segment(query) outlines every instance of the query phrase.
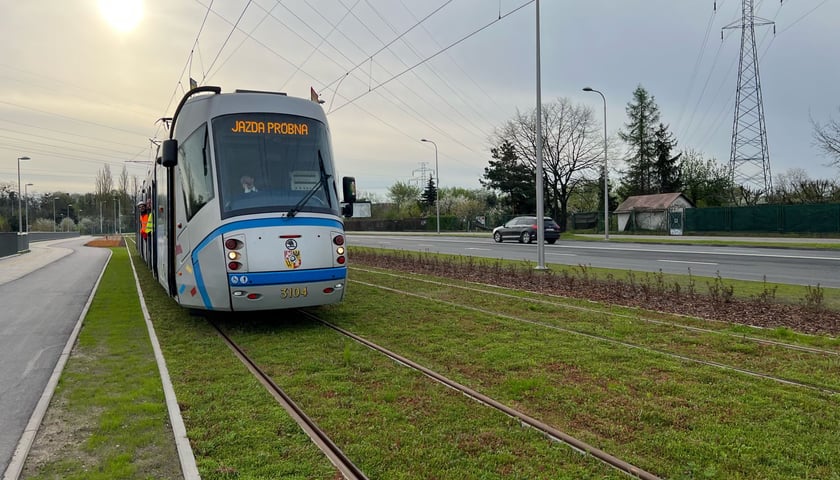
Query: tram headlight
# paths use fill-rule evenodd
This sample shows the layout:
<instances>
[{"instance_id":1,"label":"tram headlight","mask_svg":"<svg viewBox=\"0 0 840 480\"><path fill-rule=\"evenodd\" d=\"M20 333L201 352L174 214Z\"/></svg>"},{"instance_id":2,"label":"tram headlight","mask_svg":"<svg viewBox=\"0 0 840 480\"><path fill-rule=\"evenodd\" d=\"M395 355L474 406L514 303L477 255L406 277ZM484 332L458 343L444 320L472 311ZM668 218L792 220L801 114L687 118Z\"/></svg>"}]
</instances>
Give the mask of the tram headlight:
<instances>
[{"instance_id":1,"label":"tram headlight","mask_svg":"<svg viewBox=\"0 0 840 480\"><path fill-rule=\"evenodd\" d=\"M240 253L235 251L229 251L227 255L230 260L236 260L240 258Z\"/></svg>"},{"instance_id":2,"label":"tram headlight","mask_svg":"<svg viewBox=\"0 0 840 480\"><path fill-rule=\"evenodd\" d=\"M224 244L227 249L232 250L236 250L240 249L244 246L243 242L237 239L234 238L230 238L226 240Z\"/></svg>"},{"instance_id":3,"label":"tram headlight","mask_svg":"<svg viewBox=\"0 0 840 480\"><path fill-rule=\"evenodd\" d=\"M242 265L240 262L234 261L232 261L228 263L228 268L235 271L240 269L241 267L242 269Z\"/></svg>"},{"instance_id":4,"label":"tram headlight","mask_svg":"<svg viewBox=\"0 0 840 480\"><path fill-rule=\"evenodd\" d=\"M345 241L345 239L343 235L337 235L333 237L333 242L334 244L339 246L344 245Z\"/></svg>"},{"instance_id":5,"label":"tram headlight","mask_svg":"<svg viewBox=\"0 0 840 480\"><path fill-rule=\"evenodd\" d=\"M339 256L336 260L338 264L342 264L343 265L346 261L345 257L343 256Z\"/></svg>"},{"instance_id":6,"label":"tram headlight","mask_svg":"<svg viewBox=\"0 0 840 480\"><path fill-rule=\"evenodd\" d=\"M345 248L340 246L336 249L336 253L339 255L344 255L345 251Z\"/></svg>"}]
</instances>

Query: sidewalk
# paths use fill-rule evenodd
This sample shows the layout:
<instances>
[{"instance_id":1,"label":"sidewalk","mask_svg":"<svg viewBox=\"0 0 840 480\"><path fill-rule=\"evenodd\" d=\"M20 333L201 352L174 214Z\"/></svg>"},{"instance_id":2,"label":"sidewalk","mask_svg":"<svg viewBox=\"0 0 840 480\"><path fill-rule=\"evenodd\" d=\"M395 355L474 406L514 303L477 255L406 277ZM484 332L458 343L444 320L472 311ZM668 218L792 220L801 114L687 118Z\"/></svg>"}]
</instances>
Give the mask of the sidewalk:
<instances>
[{"instance_id":1,"label":"sidewalk","mask_svg":"<svg viewBox=\"0 0 840 480\"><path fill-rule=\"evenodd\" d=\"M43 267L68 255L74 251L71 249L55 245L55 244L68 241L77 241L79 237L72 239L61 239L34 243L30 243L30 251L25 253L0 258L0 285L13 281Z\"/></svg>"}]
</instances>

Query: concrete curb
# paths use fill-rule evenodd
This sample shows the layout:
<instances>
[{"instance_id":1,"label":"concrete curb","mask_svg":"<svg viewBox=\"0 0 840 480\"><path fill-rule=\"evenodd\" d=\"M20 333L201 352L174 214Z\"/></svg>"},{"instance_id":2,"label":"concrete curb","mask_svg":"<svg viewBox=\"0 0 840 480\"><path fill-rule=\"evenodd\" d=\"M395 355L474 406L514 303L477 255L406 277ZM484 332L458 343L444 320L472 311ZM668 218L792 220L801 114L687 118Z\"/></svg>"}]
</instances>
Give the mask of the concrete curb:
<instances>
[{"instance_id":1,"label":"concrete curb","mask_svg":"<svg viewBox=\"0 0 840 480\"><path fill-rule=\"evenodd\" d=\"M145 301L134 264L134 257L128 252L135 281L141 307L146 324L161 378L168 412L181 465L181 469L185 480L201 480L186 431L168 371ZM128 250L128 241L125 248Z\"/></svg>"}]
</instances>

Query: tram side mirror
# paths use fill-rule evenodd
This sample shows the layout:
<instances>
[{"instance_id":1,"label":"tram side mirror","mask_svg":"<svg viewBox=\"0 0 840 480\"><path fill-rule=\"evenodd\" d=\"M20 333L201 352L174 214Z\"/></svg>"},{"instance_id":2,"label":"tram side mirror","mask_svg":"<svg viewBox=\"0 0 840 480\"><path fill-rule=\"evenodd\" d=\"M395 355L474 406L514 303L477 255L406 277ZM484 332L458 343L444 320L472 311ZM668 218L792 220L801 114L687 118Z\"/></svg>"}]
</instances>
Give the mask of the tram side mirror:
<instances>
[{"instance_id":1,"label":"tram side mirror","mask_svg":"<svg viewBox=\"0 0 840 480\"><path fill-rule=\"evenodd\" d=\"M346 205L342 207L342 215L346 217L352 217L353 213L353 205L356 201L356 192L355 177L342 177L343 197Z\"/></svg>"},{"instance_id":2,"label":"tram side mirror","mask_svg":"<svg viewBox=\"0 0 840 480\"><path fill-rule=\"evenodd\" d=\"M161 162L160 162L163 167L169 168L173 167L177 165L178 145L178 141L174 139L169 139L163 141L161 149L162 156L161 157Z\"/></svg>"}]
</instances>

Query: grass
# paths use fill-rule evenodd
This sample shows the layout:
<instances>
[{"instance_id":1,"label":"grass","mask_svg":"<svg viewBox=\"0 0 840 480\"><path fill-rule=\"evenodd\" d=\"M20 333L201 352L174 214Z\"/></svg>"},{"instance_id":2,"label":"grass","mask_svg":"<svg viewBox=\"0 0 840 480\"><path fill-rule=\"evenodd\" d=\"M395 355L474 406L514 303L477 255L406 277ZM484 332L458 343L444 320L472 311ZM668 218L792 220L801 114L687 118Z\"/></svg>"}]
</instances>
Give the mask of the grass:
<instances>
[{"instance_id":1,"label":"grass","mask_svg":"<svg viewBox=\"0 0 840 480\"><path fill-rule=\"evenodd\" d=\"M742 299L765 299L780 303L813 305L816 307L840 310L840 288L827 288L816 285L796 285L758 281L749 281L715 277L703 277L692 274L689 268L685 274L670 274L662 272L640 272L595 267L581 265L547 264L551 275L587 282L621 282L652 291L661 288L670 291L693 292L703 294L716 293ZM418 253L398 250L366 247L354 247L350 255L369 254L402 258L414 258L423 263L438 263L444 270L456 264L468 269L478 265L488 266L502 274L512 270L530 271L535 276L534 263L529 261L479 258L447 254L422 252Z\"/></svg>"},{"instance_id":2,"label":"grass","mask_svg":"<svg viewBox=\"0 0 840 480\"><path fill-rule=\"evenodd\" d=\"M326 315L336 323L406 356L519 408L641 467L668 478L833 478L837 465L833 459L840 451L835 440L840 413L838 398L809 390L791 387L669 357L656 352L618 346L606 342L444 303L442 298L418 299L377 287L370 287L351 282L348 300L340 309L329 310ZM784 364L786 353L759 350L742 354L751 358L771 357ZM835 360L820 376L833 385L837 384L840 370ZM682 338L683 333L650 333L665 346ZM725 353L725 349L742 342L736 341L704 347L710 351ZM601 326L604 315L590 314L581 320ZM458 299L466 307L483 300L474 295ZM528 308L509 300L506 308L523 312ZM547 315L564 322L566 314L554 312ZM394 278L377 282L394 289ZM352 278L361 281L359 271L352 270ZM745 360L730 358L737 366ZM399 310L387 306L400 302ZM415 283L410 291L423 290ZM650 328L639 322L635 328ZM498 307L482 306L495 312Z\"/></svg>"},{"instance_id":3,"label":"grass","mask_svg":"<svg viewBox=\"0 0 840 480\"><path fill-rule=\"evenodd\" d=\"M87 314L77 342L67 363L48 411L24 468L22 478L39 479L127 479L174 478L180 475L180 467L164 401L161 383L139 303L126 249L116 248L105 271L98 291Z\"/></svg>"},{"instance_id":4,"label":"grass","mask_svg":"<svg viewBox=\"0 0 840 480\"><path fill-rule=\"evenodd\" d=\"M417 275L405 276L379 270L363 270L356 268L353 272L355 281L372 283L384 288L400 290L406 295L417 295L436 301L492 313L500 317L517 318L525 322L537 322L548 327L601 338L607 341L626 343L657 352L665 352L715 362L737 365L741 368L778 376L828 389L840 390L840 376L835 375L840 367L840 340L804 335L789 342L807 346L827 349L837 355L803 355L802 350L792 350L779 345L762 344L751 339L779 340L777 331L753 329L748 340L742 330L731 324L709 322L694 318L659 314L653 315L640 309L632 309L595 304L583 305L578 301L535 294L514 298L501 288L471 285L465 282Z\"/></svg>"},{"instance_id":5,"label":"grass","mask_svg":"<svg viewBox=\"0 0 840 480\"><path fill-rule=\"evenodd\" d=\"M838 478L840 397L677 358L671 354L714 361L831 388L840 388L840 358L757 344L745 337L760 337L839 351L838 339L798 334L786 329L761 330L642 310L367 267L353 263L345 302L312 312L645 469L667 478ZM620 478L624 476L337 334L290 311L216 315L223 328L265 369L371 478L419 479L478 478ZM337 471L224 345L205 320L176 305L143 267L137 270L167 363L202 479L338 479ZM79 425L38 478L172 478L145 466L142 454L161 437L170 445L150 457L175 455L169 430L158 427L165 413L156 370L135 301L122 249L108 267L78 347L62 379L55 425L61 426L62 412L72 409ZM122 375L134 380L127 385L120 383Z\"/></svg>"}]
</instances>

